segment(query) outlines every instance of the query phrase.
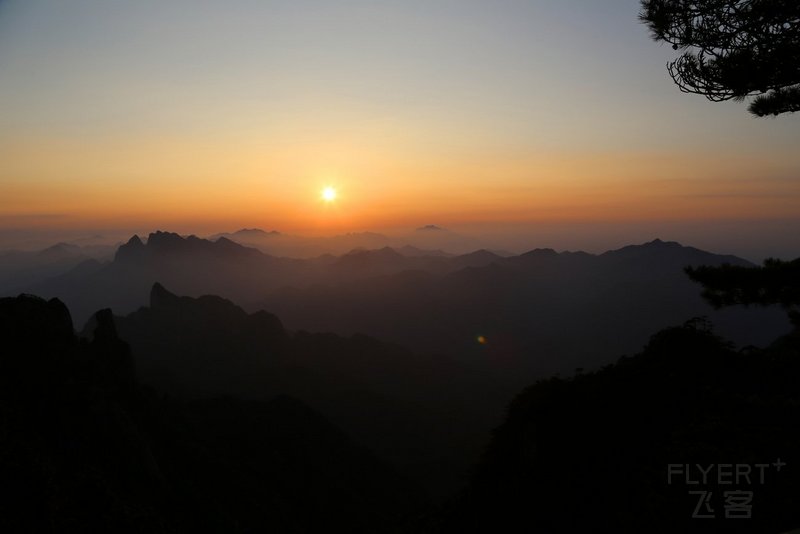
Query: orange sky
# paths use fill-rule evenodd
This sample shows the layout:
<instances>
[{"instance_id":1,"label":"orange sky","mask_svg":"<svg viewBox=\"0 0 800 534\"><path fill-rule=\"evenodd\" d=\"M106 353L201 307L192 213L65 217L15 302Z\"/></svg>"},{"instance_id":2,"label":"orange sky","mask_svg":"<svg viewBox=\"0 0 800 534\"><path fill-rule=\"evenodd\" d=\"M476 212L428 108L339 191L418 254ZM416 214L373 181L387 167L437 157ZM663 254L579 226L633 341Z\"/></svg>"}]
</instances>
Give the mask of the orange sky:
<instances>
[{"instance_id":1,"label":"orange sky","mask_svg":"<svg viewBox=\"0 0 800 534\"><path fill-rule=\"evenodd\" d=\"M162 3L115 3L87 0L68 6L55 0L7 0L0 5L0 230L28 227L176 228L200 233L254 226L314 234L439 224L576 221L618 221L797 218L800 213L800 115L756 121L740 103L715 104L677 91L663 68L672 51L653 43L637 19L638 0L590 4L578 1L491 4L475 0L435 3L413 0L397 3L292 1L228 2L174 0ZM330 206L319 201L322 187L337 186L340 197Z\"/></svg>"},{"instance_id":2,"label":"orange sky","mask_svg":"<svg viewBox=\"0 0 800 534\"><path fill-rule=\"evenodd\" d=\"M428 221L444 224L484 221L655 220L719 218L785 218L797 215L800 181L794 178L793 158L783 154L745 153L734 156L717 152L520 152L510 150L464 151L449 159L417 149L413 158L405 157L405 147L374 142L306 143L299 139L283 143L254 139L219 142L178 139L81 141L76 139L22 139L9 140L0 146L0 179L3 189L0 208L6 217L23 216L32 224L38 214L61 215L71 224L128 227L144 224L192 223L201 228L251 226L313 232L419 225ZM329 184L340 192L336 202L324 204L319 192Z\"/></svg>"}]
</instances>

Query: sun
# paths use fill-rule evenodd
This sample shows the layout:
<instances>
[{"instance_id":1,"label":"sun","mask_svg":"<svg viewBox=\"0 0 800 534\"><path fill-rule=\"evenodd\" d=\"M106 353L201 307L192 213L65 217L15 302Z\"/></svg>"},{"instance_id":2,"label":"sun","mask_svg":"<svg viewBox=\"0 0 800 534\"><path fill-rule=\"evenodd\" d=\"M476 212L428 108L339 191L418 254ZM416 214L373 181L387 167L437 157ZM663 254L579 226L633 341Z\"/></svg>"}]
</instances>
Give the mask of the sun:
<instances>
[{"instance_id":1,"label":"sun","mask_svg":"<svg viewBox=\"0 0 800 534\"><path fill-rule=\"evenodd\" d=\"M337 197L337 192L335 188L329 186L324 188L321 193L322 199L326 202L333 202Z\"/></svg>"}]
</instances>

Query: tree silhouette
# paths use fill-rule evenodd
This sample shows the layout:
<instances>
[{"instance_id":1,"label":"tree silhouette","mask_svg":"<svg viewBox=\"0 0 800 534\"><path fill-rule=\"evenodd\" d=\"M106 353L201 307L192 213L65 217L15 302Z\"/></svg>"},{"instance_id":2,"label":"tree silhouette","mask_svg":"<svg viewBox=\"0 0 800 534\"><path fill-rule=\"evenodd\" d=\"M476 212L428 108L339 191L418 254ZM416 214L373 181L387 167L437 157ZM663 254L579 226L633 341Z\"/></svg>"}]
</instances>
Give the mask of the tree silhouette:
<instances>
[{"instance_id":1,"label":"tree silhouette","mask_svg":"<svg viewBox=\"0 0 800 534\"><path fill-rule=\"evenodd\" d=\"M640 18L650 29L655 40L671 44L673 49L685 51L682 55L666 65L671 76L682 92L705 95L710 101L741 100L749 96L756 96L747 109L756 116L776 115L800 110L800 3L795 0L642 0Z\"/></svg>"},{"instance_id":2,"label":"tree silhouette","mask_svg":"<svg viewBox=\"0 0 800 534\"><path fill-rule=\"evenodd\" d=\"M733 305L768 305L779 304L786 309L790 319L795 326L800 328L800 268L800 258L788 262L774 259L767 259L761 267L748 267L725 265L717 267L701 266L696 268L687 267L686 272L691 279L703 285L703 297L716 308Z\"/></svg>"}]
</instances>

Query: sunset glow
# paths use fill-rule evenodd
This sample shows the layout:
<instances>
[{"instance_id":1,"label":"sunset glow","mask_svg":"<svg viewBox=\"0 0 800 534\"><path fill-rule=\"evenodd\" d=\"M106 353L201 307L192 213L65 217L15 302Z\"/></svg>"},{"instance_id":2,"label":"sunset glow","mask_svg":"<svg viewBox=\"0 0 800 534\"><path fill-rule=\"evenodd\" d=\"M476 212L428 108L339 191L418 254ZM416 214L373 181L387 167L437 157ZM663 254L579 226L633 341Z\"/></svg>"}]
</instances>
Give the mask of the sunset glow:
<instances>
[{"instance_id":1,"label":"sunset glow","mask_svg":"<svg viewBox=\"0 0 800 534\"><path fill-rule=\"evenodd\" d=\"M800 450L800 293L800 0L70 0L0 0L0 483L2 532L375 532L415 534L478 532L800 532L800 471L790 469Z\"/></svg>"},{"instance_id":2,"label":"sunset glow","mask_svg":"<svg viewBox=\"0 0 800 534\"><path fill-rule=\"evenodd\" d=\"M493 5L472 1L453 9L421 1L369 4L265 1L232 6L214 2L114 3L86 0L66 10L53 0L0 2L0 110L0 231L23 228L76 229L98 227L148 230L163 226L198 233L238 227L265 227L300 233L331 233L380 229L412 229L432 221L450 227L489 224L590 224L692 221L750 229L752 221L796 220L800 211L800 156L794 140L800 137L798 116L757 122L735 106L713 105L675 90L662 66L673 50L660 50L637 20L637 0L614 3L538 2ZM319 202L339 205L346 186L348 210L317 210ZM588 90L574 78L579 72L594 80ZM319 176L336 176L337 187L319 182ZM592 38L579 28L597 26Z\"/></svg>"},{"instance_id":3,"label":"sunset glow","mask_svg":"<svg viewBox=\"0 0 800 534\"><path fill-rule=\"evenodd\" d=\"M322 197L324 201L329 203L334 201L337 197L337 192L335 188L329 186L324 188L322 192Z\"/></svg>"}]
</instances>

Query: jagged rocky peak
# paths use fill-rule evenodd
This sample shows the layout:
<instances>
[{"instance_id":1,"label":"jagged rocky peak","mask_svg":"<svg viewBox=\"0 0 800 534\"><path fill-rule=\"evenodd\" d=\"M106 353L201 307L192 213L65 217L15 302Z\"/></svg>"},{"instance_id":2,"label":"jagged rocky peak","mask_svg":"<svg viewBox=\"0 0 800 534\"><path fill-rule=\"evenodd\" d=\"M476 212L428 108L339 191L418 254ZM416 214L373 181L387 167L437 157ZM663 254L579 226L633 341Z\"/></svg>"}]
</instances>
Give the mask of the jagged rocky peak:
<instances>
[{"instance_id":1,"label":"jagged rocky peak","mask_svg":"<svg viewBox=\"0 0 800 534\"><path fill-rule=\"evenodd\" d=\"M133 356L127 343L119 337L115 320L111 310L107 308L97 311L92 319L94 326L92 333L92 343L94 360L93 364L100 372L106 384L129 389L136 386L136 374Z\"/></svg>"},{"instance_id":2,"label":"jagged rocky peak","mask_svg":"<svg viewBox=\"0 0 800 534\"><path fill-rule=\"evenodd\" d=\"M239 332L249 332L258 337L270 340L270 343L276 343L286 339L287 334L280 319L276 316L263 310L250 314L229 300L218 296L206 295L197 297L179 296L169 291L157 281L151 288L150 297L150 311L142 309L130 316L139 315L149 321L153 320L170 325L174 328L184 328L192 324L197 325L202 324L204 331L210 324L227 331L230 327Z\"/></svg>"},{"instance_id":3,"label":"jagged rocky peak","mask_svg":"<svg viewBox=\"0 0 800 534\"><path fill-rule=\"evenodd\" d=\"M159 250L169 249L181 246L185 241L183 237L176 233L160 231L157 231L149 234L147 244L148 248Z\"/></svg>"},{"instance_id":4,"label":"jagged rocky peak","mask_svg":"<svg viewBox=\"0 0 800 534\"><path fill-rule=\"evenodd\" d=\"M150 298L150 307L154 309L167 307L175 305L179 300L178 296L168 291L164 286L157 282L151 287Z\"/></svg>"},{"instance_id":5,"label":"jagged rocky peak","mask_svg":"<svg viewBox=\"0 0 800 534\"><path fill-rule=\"evenodd\" d=\"M146 247L138 235L133 235L126 243L120 246L115 254L115 261L125 261L138 258L144 254Z\"/></svg>"},{"instance_id":6,"label":"jagged rocky peak","mask_svg":"<svg viewBox=\"0 0 800 534\"><path fill-rule=\"evenodd\" d=\"M45 300L36 296L23 294L17 297L0 298L0 337L6 340L27 340L32 343L39 344L55 343L70 339L74 336L73 323L69 310L63 302L56 298Z\"/></svg>"},{"instance_id":7,"label":"jagged rocky peak","mask_svg":"<svg viewBox=\"0 0 800 534\"><path fill-rule=\"evenodd\" d=\"M125 246L127 246L135 248L143 247L145 245L144 244L141 239L138 235L134 234L128 241Z\"/></svg>"},{"instance_id":8,"label":"jagged rocky peak","mask_svg":"<svg viewBox=\"0 0 800 534\"><path fill-rule=\"evenodd\" d=\"M79 340L75 333L70 313L66 306L58 299L45 300L31 295L21 295L17 297L0 299L0 332L4 345L0 355L0 397L11 395L18 398L39 399L63 391L63 387L73 388L89 379L92 388L99 387L105 392L135 387L136 382L133 359L127 344L118 337L114 319L110 309L101 310L94 315L86 327L92 331L88 343ZM64 404L56 401L52 406Z\"/></svg>"},{"instance_id":9,"label":"jagged rocky peak","mask_svg":"<svg viewBox=\"0 0 800 534\"><path fill-rule=\"evenodd\" d=\"M103 340L118 339L116 327L111 309L105 308L96 312L93 318L95 323L94 334L94 338Z\"/></svg>"},{"instance_id":10,"label":"jagged rocky peak","mask_svg":"<svg viewBox=\"0 0 800 534\"><path fill-rule=\"evenodd\" d=\"M225 310L238 310L242 315L246 313L232 302L224 298L213 295L204 295L199 297L179 296L167 290L161 283L157 282L151 287L150 298L150 308L154 310L179 307L184 311L192 309L198 310L202 309L207 311L210 310L216 311Z\"/></svg>"},{"instance_id":11,"label":"jagged rocky peak","mask_svg":"<svg viewBox=\"0 0 800 534\"><path fill-rule=\"evenodd\" d=\"M194 257L213 257L222 258L235 256L240 257L246 256L256 258L264 256L256 249L245 247L225 237L220 237L216 242L190 235L185 237L173 232L157 231L149 234L146 244L136 235L118 249L114 259L124 261L139 260L143 258L155 258L174 255L194 255Z\"/></svg>"}]
</instances>

